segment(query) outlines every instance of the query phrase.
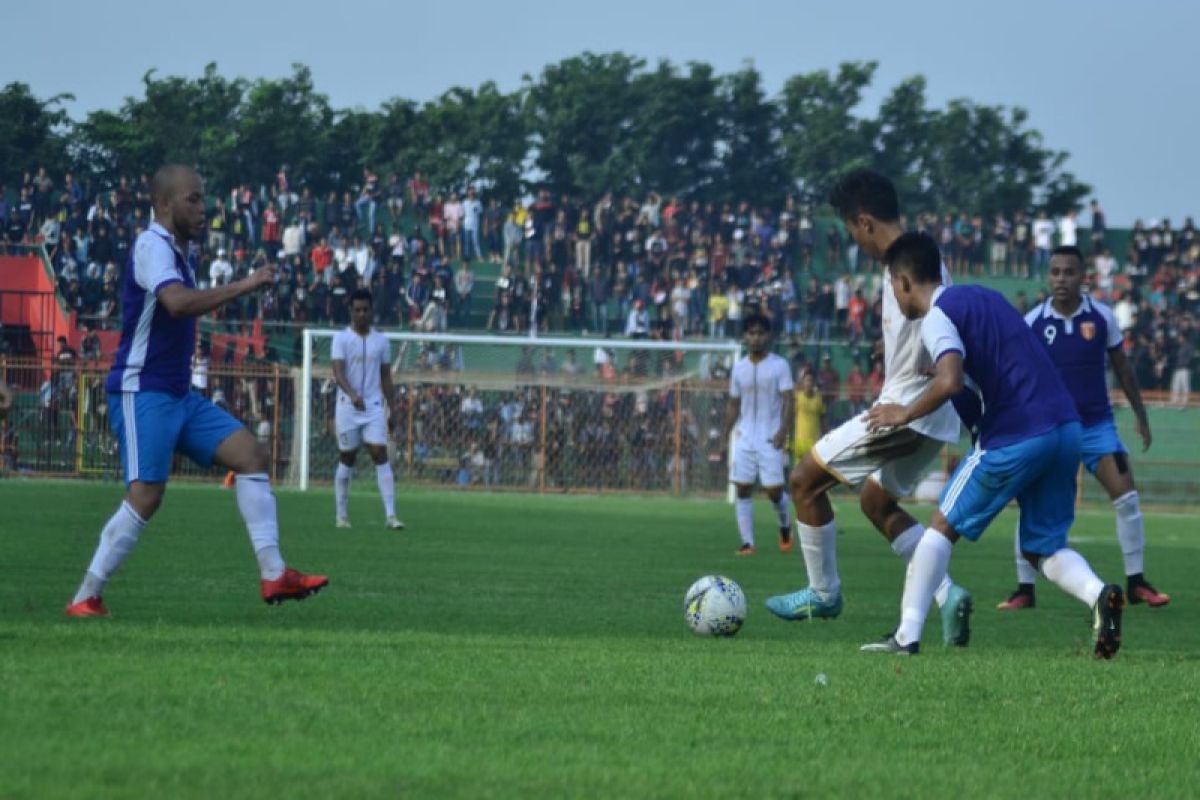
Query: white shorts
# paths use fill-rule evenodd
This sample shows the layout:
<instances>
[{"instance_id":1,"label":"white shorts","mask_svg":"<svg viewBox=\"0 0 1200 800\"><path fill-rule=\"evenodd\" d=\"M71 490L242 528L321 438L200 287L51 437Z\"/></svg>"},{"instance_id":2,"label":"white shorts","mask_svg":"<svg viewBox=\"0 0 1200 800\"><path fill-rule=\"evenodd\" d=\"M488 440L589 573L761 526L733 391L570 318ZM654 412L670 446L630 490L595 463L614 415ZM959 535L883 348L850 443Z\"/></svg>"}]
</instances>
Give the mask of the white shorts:
<instances>
[{"instance_id":1,"label":"white shorts","mask_svg":"<svg viewBox=\"0 0 1200 800\"><path fill-rule=\"evenodd\" d=\"M348 402L338 402L335 414L335 427L339 451L345 452L355 451L364 442L370 445L385 446L388 440L387 417L382 402L368 403L365 411L359 411Z\"/></svg>"},{"instance_id":2,"label":"white shorts","mask_svg":"<svg viewBox=\"0 0 1200 800\"><path fill-rule=\"evenodd\" d=\"M894 498L902 498L911 496L932 462L942 450L944 443L920 433L908 427L900 427L873 433L868 432L863 415L857 415L821 438L810 452L819 465L844 484L857 487L869 476Z\"/></svg>"},{"instance_id":3,"label":"white shorts","mask_svg":"<svg viewBox=\"0 0 1200 800\"><path fill-rule=\"evenodd\" d=\"M750 443L737 439L734 444L733 457L729 472L729 479L732 483L751 485L757 482L764 487L783 486L786 482L786 471L787 455L785 451L774 447L768 442Z\"/></svg>"}]
</instances>

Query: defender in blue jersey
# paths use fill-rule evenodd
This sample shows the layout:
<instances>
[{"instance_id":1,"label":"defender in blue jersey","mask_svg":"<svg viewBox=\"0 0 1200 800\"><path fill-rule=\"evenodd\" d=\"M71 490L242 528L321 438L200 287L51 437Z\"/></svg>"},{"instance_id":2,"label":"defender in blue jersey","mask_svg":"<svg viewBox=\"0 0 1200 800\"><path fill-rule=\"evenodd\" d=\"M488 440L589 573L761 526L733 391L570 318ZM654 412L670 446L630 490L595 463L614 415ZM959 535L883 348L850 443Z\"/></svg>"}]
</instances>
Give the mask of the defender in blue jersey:
<instances>
[{"instance_id":1,"label":"defender in blue jersey","mask_svg":"<svg viewBox=\"0 0 1200 800\"><path fill-rule=\"evenodd\" d=\"M1075 246L1062 246L1052 251L1049 266L1050 298L1030 310L1025 318L1039 342L1043 343L1074 401L1082 423L1081 454L1084 465L1107 491L1116 512L1116 526L1127 578L1126 594L1131 603L1158 607L1168 605L1170 597L1157 591L1144 577L1145 534L1139 499L1126 449L1117 435L1105 374L1108 361L1135 414L1135 428L1146 451L1152 442L1150 427L1135 376L1121 348L1122 334L1110 309L1082 292L1084 273L1082 253ZM1019 588L997 607L1005 611L1034 608L1036 571L1020 554L1018 537L1017 566Z\"/></svg>"},{"instance_id":2,"label":"defender in blue jersey","mask_svg":"<svg viewBox=\"0 0 1200 800\"><path fill-rule=\"evenodd\" d=\"M106 384L111 427L120 445L127 495L101 532L99 544L78 591L65 613L74 617L109 616L101 597L108 581L135 546L141 532L161 504L174 452L185 454L204 467L215 463L236 472L236 499L260 566L262 599L271 604L312 595L329 583L324 576L309 576L286 566L280 553L275 500L269 484L267 453L238 420L190 391L190 362L196 339L196 318L274 281L275 267L262 267L243 280L212 289L197 290L195 279L196 254L192 246L205 230L204 187L195 170L174 164L157 170L151 188L155 220L137 239L123 277L121 342Z\"/></svg>"},{"instance_id":3,"label":"defender in blue jersey","mask_svg":"<svg viewBox=\"0 0 1200 800\"><path fill-rule=\"evenodd\" d=\"M922 319L922 338L935 364L935 377L922 395L908 405L878 404L867 413L871 429L908 424L962 393L968 377L982 407L975 450L959 465L942 494L939 505L914 554L906 579L899 627L882 641L864 646L864 651L915 654L934 592L946 574L953 543L961 536L976 541L1012 498L1021 508L1019 536L1022 555L1065 591L1094 608L1096 657L1111 658L1121 646L1120 623L1125 600L1121 586L1103 583L1080 554L1067 547L1067 534L1074 517L1074 474L1079 461L1081 427L1075 405L1053 363L1019 313L998 292L979 286L942 286L938 246L927 234L905 233L889 249L885 257L901 312L909 319Z\"/></svg>"}]
</instances>

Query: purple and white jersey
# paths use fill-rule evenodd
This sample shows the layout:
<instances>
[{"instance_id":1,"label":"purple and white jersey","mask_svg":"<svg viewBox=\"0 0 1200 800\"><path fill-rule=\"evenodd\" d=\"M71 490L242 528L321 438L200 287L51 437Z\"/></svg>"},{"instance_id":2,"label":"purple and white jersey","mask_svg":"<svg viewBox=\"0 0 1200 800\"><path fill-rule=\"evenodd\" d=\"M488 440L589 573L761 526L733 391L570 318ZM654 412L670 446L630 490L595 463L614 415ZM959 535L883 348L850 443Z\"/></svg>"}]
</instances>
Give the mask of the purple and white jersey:
<instances>
[{"instance_id":1,"label":"purple and white jersey","mask_svg":"<svg viewBox=\"0 0 1200 800\"><path fill-rule=\"evenodd\" d=\"M122 333L119 347L105 386L107 393L154 391L180 396L188 393L190 384L190 364L195 345L196 319L191 317L173 318L157 300L157 292L167 284L178 282L195 289L196 253L189 251L186 256L177 246L172 235L156 221L137 238L131 256L132 263L124 270L122 292Z\"/></svg>"},{"instance_id":2,"label":"purple and white jersey","mask_svg":"<svg viewBox=\"0 0 1200 800\"><path fill-rule=\"evenodd\" d=\"M1070 317L1064 317L1055 310L1051 298L1032 309L1025 318L1038 339L1045 347L1073 398L1085 428L1112 419L1113 415L1106 380L1107 356L1110 351L1121 346L1122 335L1111 309L1083 294L1080 305Z\"/></svg>"},{"instance_id":3,"label":"purple and white jersey","mask_svg":"<svg viewBox=\"0 0 1200 800\"><path fill-rule=\"evenodd\" d=\"M1021 315L1000 293L980 285L938 287L934 294L931 307L922 324L922 338L935 363L945 354L956 351L962 355L964 372L978 388L982 409L979 446L986 449L1002 448L1046 432L1064 423L1080 420L1074 402L1049 356Z\"/></svg>"}]
</instances>

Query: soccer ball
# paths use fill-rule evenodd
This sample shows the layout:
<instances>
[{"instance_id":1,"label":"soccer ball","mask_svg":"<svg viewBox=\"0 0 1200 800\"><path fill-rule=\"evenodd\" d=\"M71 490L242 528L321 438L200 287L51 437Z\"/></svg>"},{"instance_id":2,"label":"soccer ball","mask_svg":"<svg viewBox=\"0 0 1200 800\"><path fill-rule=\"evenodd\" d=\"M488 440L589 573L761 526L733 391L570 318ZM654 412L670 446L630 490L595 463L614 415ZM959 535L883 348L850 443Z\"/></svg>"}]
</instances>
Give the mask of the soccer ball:
<instances>
[{"instance_id":1,"label":"soccer ball","mask_svg":"<svg viewBox=\"0 0 1200 800\"><path fill-rule=\"evenodd\" d=\"M685 621L695 634L703 636L733 636L740 630L747 613L745 594L737 583L725 576L710 575L699 579L687 590L684 602Z\"/></svg>"}]
</instances>

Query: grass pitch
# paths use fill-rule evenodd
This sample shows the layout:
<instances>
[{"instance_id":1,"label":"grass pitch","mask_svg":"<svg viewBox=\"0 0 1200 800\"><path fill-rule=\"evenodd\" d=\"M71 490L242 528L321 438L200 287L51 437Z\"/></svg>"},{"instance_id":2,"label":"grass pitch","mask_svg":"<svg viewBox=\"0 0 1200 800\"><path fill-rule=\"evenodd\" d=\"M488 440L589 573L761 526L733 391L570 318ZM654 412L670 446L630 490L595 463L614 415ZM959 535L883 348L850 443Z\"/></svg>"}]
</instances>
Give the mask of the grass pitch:
<instances>
[{"instance_id":1,"label":"grass pitch","mask_svg":"<svg viewBox=\"0 0 1200 800\"><path fill-rule=\"evenodd\" d=\"M1148 515L1148 575L1174 599L1167 609L1129 608L1123 650L1111 664L1092 659L1086 609L1048 584L1040 584L1037 610L1005 614L992 608L1013 587L1011 516L1002 517L980 544L959 543L950 570L978 599L972 646L945 652L935 610L918 659L859 654L857 647L895 627L902 576L898 560L848 501L840 503L840 558L847 608L836 622L783 623L762 608L765 597L803 584L802 558L774 550L774 525L765 500L758 504L759 555L738 559L732 508L719 501L402 492L397 500L408 531L386 532L373 486L352 497L353 530L335 530L330 492L278 492L285 556L297 567L330 575L329 590L304 602L268 608L257 597L257 570L231 494L208 486L175 485L137 550L106 592L112 620L67 620L62 614L121 491L112 484L6 481L0 492L0 798L482 797L1194 797L1200 789L1200 598L1195 515ZM747 591L751 611L743 632L728 641L696 638L683 624L682 594L696 576L727 573ZM1081 513L1076 543L1102 575L1116 581L1122 571L1110 510Z\"/></svg>"}]
</instances>

